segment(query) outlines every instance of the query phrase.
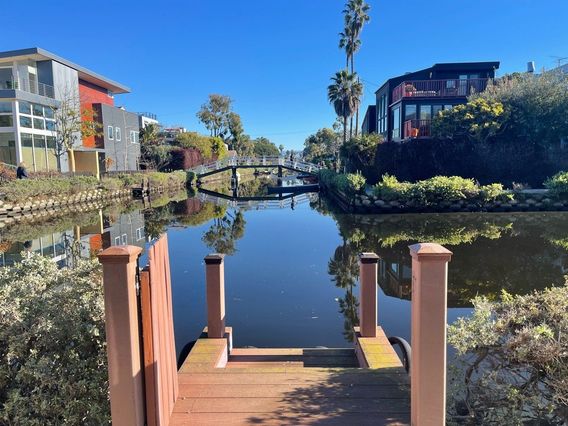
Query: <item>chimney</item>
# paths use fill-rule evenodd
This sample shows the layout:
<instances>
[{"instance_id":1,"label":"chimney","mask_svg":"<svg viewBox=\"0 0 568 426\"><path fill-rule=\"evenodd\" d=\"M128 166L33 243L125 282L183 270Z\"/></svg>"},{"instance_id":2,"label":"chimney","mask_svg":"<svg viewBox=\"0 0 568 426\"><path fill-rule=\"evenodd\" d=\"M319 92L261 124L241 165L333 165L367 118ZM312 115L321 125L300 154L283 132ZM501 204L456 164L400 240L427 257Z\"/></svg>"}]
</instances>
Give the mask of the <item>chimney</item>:
<instances>
[{"instance_id":1,"label":"chimney","mask_svg":"<svg viewBox=\"0 0 568 426\"><path fill-rule=\"evenodd\" d=\"M535 62L533 61L531 61L527 63L527 73L534 73L535 71Z\"/></svg>"}]
</instances>

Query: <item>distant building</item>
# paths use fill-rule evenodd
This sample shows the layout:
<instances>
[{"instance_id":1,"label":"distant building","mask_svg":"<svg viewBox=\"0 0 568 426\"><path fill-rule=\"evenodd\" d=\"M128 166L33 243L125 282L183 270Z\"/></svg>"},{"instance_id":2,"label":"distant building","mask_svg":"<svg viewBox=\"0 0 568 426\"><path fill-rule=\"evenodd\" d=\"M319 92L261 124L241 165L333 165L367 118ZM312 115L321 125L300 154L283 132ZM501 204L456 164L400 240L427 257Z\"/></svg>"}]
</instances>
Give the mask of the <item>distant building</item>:
<instances>
[{"instance_id":1,"label":"distant building","mask_svg":"<svg viewBox=\"0 0 568 426\"><path fill-rule=\"evenodd\" d=\"M162 129L162 131L165 141L169 143L173 142L179 134L184 133L186 133L186 128L179 126L177 127L166 127Z\"/></svg>"},{"instance_id":2,"label":"distant building","mask_svg":"<svg viewBox=\"0 0 568 426\"><path fill-rule=\"evenodd\" d=\"M398 141L430 137L431 120L438 112L466 102L468 95L485 90L488 80L495 77L495 70L499 68L499 62L470 62L468 63L441 63L425 69L391 78L384 83L376 92L376 104L368 107L363 122L362 133L381 133L387 141Z\"/></svg>"},{"instance_id":3,"label":"distant building","mask_svg":"<svg viewBox=\"0 0 568 426\"><path fill-rule=\"evenodd\" d=\"M137 144L139 128L137 115L133 124L126 116L126 112L114 106L114 94L130 93L129 88L38 47L11 51L0 52L0 162L15 165L24 160L31 171L53 170L68 171L73 168L73 164L66 152L62 157L59 168L55 154L55 144L57 132L54 116L62 101L76 99L78 113L90 108L96 112L104 110L104 114L95 117L107 135L112 124L113 130L113 139L93 136L81 139L74 147L74 165L75 171L90 172L96 175L106 170L107 158L125 157L130 153L117 153L117 150L125 149L125 144L115 144L122 141L123 135ZM137 161L121 163L123 168L131 170L136 168ZM111 121L124 114L123 120ZM117 133L121 136L119 141L114 138Z\"/></svg>"},{"instance_id":4,"label":"distant building","mask_svg":"<svg viewBox=\"0 0 568 426\"><path fill-rule=\"evenodd\" d=\"M159 122L157 117L156 114L151 113L147 112L140 112L138 113L140 129L143 129L146 125L150 124L154 124L158 126L159 126Z\"/></svg>"}]
</instances>

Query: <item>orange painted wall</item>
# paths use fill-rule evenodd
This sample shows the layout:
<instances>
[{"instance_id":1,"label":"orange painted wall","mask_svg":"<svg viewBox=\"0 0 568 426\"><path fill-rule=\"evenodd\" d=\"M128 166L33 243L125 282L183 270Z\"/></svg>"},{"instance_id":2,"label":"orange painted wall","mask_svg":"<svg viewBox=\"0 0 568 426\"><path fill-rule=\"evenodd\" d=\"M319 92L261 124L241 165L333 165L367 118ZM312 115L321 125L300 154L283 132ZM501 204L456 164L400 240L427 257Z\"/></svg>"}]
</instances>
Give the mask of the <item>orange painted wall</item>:
<instances>
[{"instance_id":1,"label":"orange painted wall","mask_svg":"<svg viewBox=\"0 0 568 426\"><path fill-rule=\"evenodd\" d=\"M79 80L79 91L81 107L81 111L89 110L93 110L93 104L97 104L100 103L114 106L114 101L113 97L109 96L107 90L86 82ZM91 148L100 147L97 143L95 136L90 136L83 139L83 146ZM92 117L88 113L83 115L91 119Z\"/></svg>"}]
</instances>

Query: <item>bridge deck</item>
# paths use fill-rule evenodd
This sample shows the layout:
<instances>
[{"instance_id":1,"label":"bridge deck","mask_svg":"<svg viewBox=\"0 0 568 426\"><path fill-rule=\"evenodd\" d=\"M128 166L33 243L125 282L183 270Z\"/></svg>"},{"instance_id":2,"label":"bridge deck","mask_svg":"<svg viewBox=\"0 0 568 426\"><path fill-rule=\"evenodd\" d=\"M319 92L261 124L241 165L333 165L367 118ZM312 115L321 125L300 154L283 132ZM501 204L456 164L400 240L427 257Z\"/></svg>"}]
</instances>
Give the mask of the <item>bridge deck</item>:
<instances>
[{"instance_id":1,"label":"bridge deck","mask_svg":"<svg viewBox=\"0 0 568 426\"><path fill-rule=\"evenodd\" d=\"M398 358L380 327L379 338L363 340L361 346L372 368L357 368L354 349L233 349L224 368L215 368L227 347L223 339L199 339L187 358L179 372L180 395L175 405L170 425L274 425L289 424L310 425L315 424L338 425L409 425L409 379Z\"/></svg>"}]
</instances>

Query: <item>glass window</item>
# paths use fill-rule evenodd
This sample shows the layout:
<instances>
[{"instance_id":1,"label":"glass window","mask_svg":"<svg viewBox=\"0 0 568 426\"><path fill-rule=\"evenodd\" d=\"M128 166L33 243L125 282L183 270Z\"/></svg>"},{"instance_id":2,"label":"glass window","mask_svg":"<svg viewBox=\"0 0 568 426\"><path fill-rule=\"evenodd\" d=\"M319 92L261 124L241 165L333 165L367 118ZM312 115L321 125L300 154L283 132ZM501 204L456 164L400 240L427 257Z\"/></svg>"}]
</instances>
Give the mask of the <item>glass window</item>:
<instances>
[{"instance_id":1,"label":"glass window","mask_svg":"<svg viewBox=\"0 0 568 426\"><path fill-rule=\"evenodd\" d=\"M127 245L128 241L127 240L127 234L122 234L122 245Z\"/></svg>"},{"instance_id":2,"label":"glass window","mask_svg":"<svg viewBox=\"0 0 568 426\"><path fill-rule=\"evenodd\" d=\"M32 121L31 117L21 116L20 117L20 126L23 127L28 128L32 128Z\"/></svg>"},{"instance_id":3,"label":"glass window","mask_svg":"<svg viewBox=\"0 0 568 426\"><path fill-rule=\"evenodd\" d=\"M432 111L432 109L431 105L421 105L420 108L420 120L431 120L432 114L431 109Z\"/></svg>"},{"instance_id":4,"label":"glass window","mask_svg":"<svg viewBox=\"0 0 568 426\"><path fill-rule=\"evenodd\" d=\"M432 108L432 117L436 117L441 110L442 112L442 105L433 105Z\"/></svg>"},{"instance_id":5,"label":"glass window","mask_svg":"<svg viewBox=\"0 0 568 426\"><path fill-rule=\"evenodd\" d=\"M452 105L444 105L444 110L448 110L452 108L454 106Z\"/></svg>"},{"instance_id":6,"label":"glass window","mask_svg":"<svg viewBox=\"0 0 568 426\"><path fill-rule=\"evenodd\" d=\"M12 103L10 102L0 102L0 113L11 113L12 111Z\"/></svg>"},{"instance_id":7,"label":"glass window","mask_svg":"<svg viewBox=\"0 0 568 426\"><path fill-rule=\"evenodd\" d=\"M136 143L137 141L137 132L133 130L131 130L130 133L130 142L132 143Z\"/></svg>"},{"instance_id":8,"label":"glass window","mask_svg":"<svg viewBox=\"0 0 568 426\"><path fill-rule=\"evenodd\" d=\"M405 105L405 121L418 119L417 118L417 105L413 104L409 105Z\"/></svg>"},{"instance_id":9,"label":"glass window","mask_svg":"<svg viewBox=\"0 0 568 426\"><path fill-rule=\"evenodd\" d=\"M115 129L115 137L116 141L121 141L121 128L117 127Z\"/></svg>"},{"instance_id":10,"label":"glass window","mask_svg":"<svg viewBox=\"0 0 568 426\"><path fill-rule=\"evenodd\" d=\"M56 131L55 130L55 121L47 120L45 120L45 124L46 130Z\"/></svg>"},{"instance_id":11,"label":"glass window","mask_svg":"<svg viewBox=\"0 0 568 426\"><path fill-rule=\"evenodd\" d=\"M44 107L44 116L47 118L53 119L54 117L54 110L52 108L48 107Z\"/></svg>"},{"instance_id":12,"label":"glass window","mask_svg":"<svg viewBox=\"0 0 568 426\"><path fill-rule=\"evenodd\" d=\"M43 117L43 106L37 104L33 104L33 109L32 107L33 113L33 115L36 116Z\"/></svg>"},{"instance_id":13,"label":"glass window","mask_svg":"<svg viewBox=\"0 0 568 426\"><path fill-rule=\"evenodd\" d=\"M19 101L19 112L22 114L31 114L31 104L27 102L23 101Z\"/></svg>"},{"instance_id":14,"label":"glass window","mask_svg":"<svg viewBox=\"0 0 568 426\"><path fill-rule=\"evenodd\" d=\"M44 130L45 128L45 124L43 119L41 118L33 118L33 125L34 129L39 129Z\"/></svg>"},{"instance_id":15,"label":"glass window","mask_svg":"<svg viewBox=\"0 0 568 426\"><path fill-rule=\"evenodd\" d=\"M0 115L0 127L12 127L13 125L13 116L11 115Z\"/></svg>"},{"instance_id":16,"label":"glass window","mask_svg":"<svg viewBox=\"0 0 568 426\"><path fill-rule=\"evenodd\" d=\"M55 137L51 136L47 136L46 140L47 150L47 154L48 166L49 170L56 170L58 169L57 164L57 158L55 154L56 152L56 141Z\"/></svg>"},{"instance_id":17,"label":"glass window","mask_svg":"<svg viewBox=\"0 0 568 426\"><path fill-rule=\"evenodd\" d=\"M121 240L120 237L121 236L117 236L116 238L115 236L115 245L120 245Z\"/></svg>"},{"instance_id":18,"label":"glass window","mask_svg":"<svg viewBox=\"0 0 568 426\"><path fill-rule=\"evenodd\" d=\"M41 135L33 135L34 149L35 163L36 167L36 171L40 171L47 170L47 160L46 145L45 136Z\"/></svg>"},{"instance_id":19,"label":"glass window","mask_svg":"<svg viewBox=\"0 0 568 426\"><path fill-rule=\"evenodd\" d=\"M26 164L31 170L35 171L34 156L33 149L32 134L21 133L22 157L23 160Z\"/></svg>"},{"instance_id":20,"label":"glass window","mask_svg":"<svg viewBox=\"0 0 568 426\"><path fill-rule=\"evenodd\" d=\"M108 126L107 131L107 136L109 140L113 140L114 138L114 130L113 126Z\"/></svg>"},{"instance_id":21,"label":"glass window","mask_svg":"<svg viewBox=\"0 0 568 426\"><path fill-rule=\"evenodd\" d=\"M393 109L392 113L393 118L392 139L400 139L400 107L397 107Z\"/></svg>"},{"instance_id":22,"label":"glass window","mask_svg":"<svg viewBox=\"0 0 568 426\"><path fill-rule=\"evenodd\" d=\"M9 164L16 165L15 134L11 132L9 133L0 133L0 161Z\"/></svg>"}]
</instances>

